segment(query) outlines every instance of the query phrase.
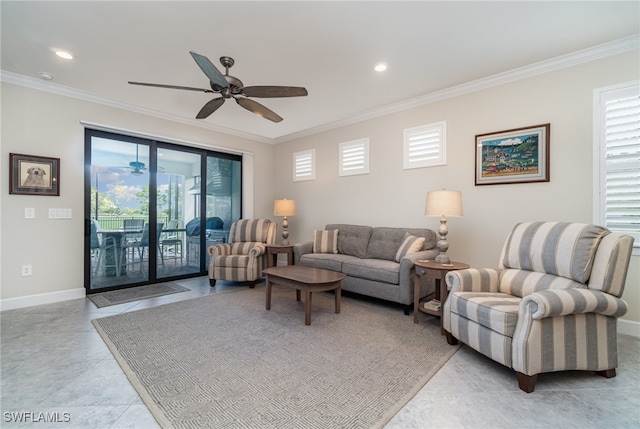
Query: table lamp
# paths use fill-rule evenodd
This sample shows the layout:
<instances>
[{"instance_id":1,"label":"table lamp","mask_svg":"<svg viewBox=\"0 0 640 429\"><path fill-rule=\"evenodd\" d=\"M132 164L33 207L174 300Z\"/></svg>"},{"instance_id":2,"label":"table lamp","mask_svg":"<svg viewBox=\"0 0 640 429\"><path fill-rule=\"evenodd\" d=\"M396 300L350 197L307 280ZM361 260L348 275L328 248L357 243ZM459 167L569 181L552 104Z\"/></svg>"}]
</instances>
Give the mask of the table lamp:
<instances>
[{"instance_id":1,"label":"table lamp","mask_svg":"<svg viewBox=\"0 0 640 429\"><path fill-rule=\"evenodd\" d=\"M449 264L450 260L446 253L448 249L449 245L446 239L448 232L446 216L462 216L463 212L461 195L461 191L450 191L443 189L444 190L428 192L426 200L425 215L430 216L440 216L440 224L438 231L440 238L436 245L439 253L435 259L436 263Z\"/></svg>"},{"instance_id":2,"label":"table lamp","mask_svg":"<svg viewBox=\"0 0 640 429\"><path fill-rule=\"evenodd\" d=\"M288 236L289 235L288 228L288 221L287 216L294 216L296 212L295 200L280 199L282 200L276 200L274 206L274 216L283 216L283 220L282 225L283 229L282 234L283 239L282 241L282 245L289 245Z\"/></svg>"}]
</instances>

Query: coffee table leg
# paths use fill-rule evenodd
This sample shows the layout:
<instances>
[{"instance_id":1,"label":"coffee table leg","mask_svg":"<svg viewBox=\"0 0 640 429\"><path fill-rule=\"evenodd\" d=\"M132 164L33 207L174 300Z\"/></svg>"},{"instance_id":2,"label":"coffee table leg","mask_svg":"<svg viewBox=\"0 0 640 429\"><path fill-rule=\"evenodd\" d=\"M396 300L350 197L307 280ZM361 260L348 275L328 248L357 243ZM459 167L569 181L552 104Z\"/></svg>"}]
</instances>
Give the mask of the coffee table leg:
<instances>
[{"instance_id":1,"label":"coffee table leg","mask_svg":"<svg viewBox=\"0 0 640 429\"><path fill-rule=\"evenodd\" d=\"M298 302L301 301L301 294L300 289L296 289L296 299Z\"/></svg>"},{"instance_id":2,"label":"coffee table leg","mask_svg":"<svg viewBox=\"0 0 640 429\"><path fill-rule=\"evenodd\" d=\"M312 297L312 293L309 291L305 291L305 325L310 325L311 321L311 311Z\"/></svg>"},{"instance_id":3,"label":"coffee table leg","mask_svg":"<svg viewBox=\"0 0 640 429\"><path fill-rule=\"evenodd\" d=\"M271 300L272 284L269 280L267 275L266 284L266 310L270 310L271 304Z\"/></svg>"},{"instance_id":4,"label":"coffee table leg","mask_svg":"<svg viewBox=\"0 0 640 429\"><path fill-rule=\"evenodd\" d=\"M335 313L338 314L340 313L340 309L341 293L341 286L338 286L336 290L335 291Z\"/></svg>"}]
</instances>

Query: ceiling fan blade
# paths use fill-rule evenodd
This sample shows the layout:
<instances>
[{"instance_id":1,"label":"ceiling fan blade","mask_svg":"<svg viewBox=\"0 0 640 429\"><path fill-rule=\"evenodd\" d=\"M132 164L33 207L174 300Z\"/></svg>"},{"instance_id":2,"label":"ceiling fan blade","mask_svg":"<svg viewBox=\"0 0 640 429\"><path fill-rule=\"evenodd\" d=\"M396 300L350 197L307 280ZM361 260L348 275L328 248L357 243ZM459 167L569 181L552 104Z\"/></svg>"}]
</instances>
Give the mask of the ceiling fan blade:
<instances>
[{"instance_id":1,"label":"ceiling fan blade","mask_svg":"<svg viewBox=\"0 0 640 429\"><path fill-rule=\"evenodd\" d=\"M241 106L246 109L264 118L277 123L282 121L284 119L266 107L255 101L247 98L235 98L236 102Z\"/></svg>"},{"instance_id":2,"label":"ceiling fan blade","mask_svg":"<svg viewBox=\"0 0 640 429\"><path fill-rule=\"evenodd\" d=\"M215 66L211 62L208 58L199 54L190 51L191 55L201 69L211 82L222 88L228 88L228 83L225 78Z\"/></svg>"},{"instance_id":3,"label":"ceiling fan blade","mask_svg":"<svg viewBox=\"0 0 640 429\"><path fill-rule=\"evenodd\" d=\"M252 86L243 88L243 94L249 97L269 98L286 97L307 96L308 94L307 90L303 87L277 86Z\"/></svg>"},{"instance_id":4,"label":"ceiling fan blade","mask_svg":"<svg viewBox=\"0 0 640 429\"><path fill-rule=\"evenodd\" d=\"M157 87L175 89L195 91L209 93L213 93L214 91L210 89L206 89L191 87L171 85L159 84L139 82L130 81L127 83L134 85L148 86L153 87Z\"/></svg>"},{"instance_id":5,"label":"ceiling fan blade","mask_svg":"<svg viewBox=\"0 0 640 429\"><path fill-rule=\"evenodd\" d=\"M215 98L206 103L199 112L196 117L196 119L204 119L211 115L215 111L224 103L225 99L223 98Z\"/></svg>"}]
</instances>

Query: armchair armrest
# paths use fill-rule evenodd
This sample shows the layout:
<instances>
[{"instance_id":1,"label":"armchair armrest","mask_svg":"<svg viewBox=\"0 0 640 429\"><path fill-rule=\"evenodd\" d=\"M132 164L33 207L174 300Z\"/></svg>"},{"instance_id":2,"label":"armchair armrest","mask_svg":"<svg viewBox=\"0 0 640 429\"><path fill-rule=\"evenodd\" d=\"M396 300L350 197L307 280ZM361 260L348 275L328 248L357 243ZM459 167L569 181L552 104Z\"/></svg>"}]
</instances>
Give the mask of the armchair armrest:
<instances>
[{"instance_id":1,"label":"armchair armrest","mask_svg":"<svg viewBox=\"0 0 640 429\"><path fill-rule=\"evenodd\" d=\"M446 274L446 282L450 292L462 291L469 292L499 292L499 277L502 270L487 268L480 269L472 268L467 269L451 271Z\"/></svg>"},{"instance_id":2,"label":"armchair armrest","mask_svg":"<svg viewBox=\"0 0 640 429\"><path fill-rule=\"evenodd\" d=\"M223 256L231 254L231 245L227 243L222 243L224 244L218 244L212 245L208 247L208 252L211 258L212 257L219 256Z\"/></svg>"},{"instance_id":3,"label":"armchair armrest","mask_svg":"<svg viewBox=\"0 0 640 429\"><path fill-rule=\"evenodd\" d=\"M238 242L230 244L230 255L247 255L253 258L256 258L266 253L266 244L261 242Z\"/></svg>"},{"instance_id":4,"label":"armchair armrest","mask_svg":"<svg viewBox=\"0 0 640 429\"><path fill-rule=\"evenodd\" d=\"M625 301L607 293L596 290L582 288L578 289L552 289L534 293L526 296L521 300L520 309L528 305L534 305L531 309L531 318L538 319L581 313L597 313L613 317L622 317L627 311L627 305Z\"/></svg>"}]
</instances>

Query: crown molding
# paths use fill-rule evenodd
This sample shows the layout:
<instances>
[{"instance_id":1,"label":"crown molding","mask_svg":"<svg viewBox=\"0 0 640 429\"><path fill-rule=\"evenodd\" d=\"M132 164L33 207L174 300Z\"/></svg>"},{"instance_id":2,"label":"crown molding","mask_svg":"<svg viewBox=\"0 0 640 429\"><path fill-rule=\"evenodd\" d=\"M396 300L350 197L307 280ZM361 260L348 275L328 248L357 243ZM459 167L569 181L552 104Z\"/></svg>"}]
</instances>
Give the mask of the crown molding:
<instances>
[{"instance_id":1,"label":"crown molding","mask_svg":"<svg viewBox=\"0 0 640 429\"><path fill-rule=\"evenodd\" d=\"M193 126L262 143L277 144L345 126L417 107L527 78L634 50L640 49L640 33L624 38L501 73L437 91L368 111L350 118L333 122L276 138L269 138L179 116L165 113L135 105L118 101L84 91L6 71L0 69L0 81L47 92L150 116L187 125Z\"/></svg>"},{"instance_id":2,"label":"crown molding","mask_svg":"<svg viewBox=\"0 0 640 429\"><path fill-rule=\"evenodd\" d=\"M122 102L88 92L42 80L10 72L4 70L0 70L0 81L76 99L145 115L154 117L165 120L205 129L254 141L265 143L272 143L272 139L261 136L232 129L218 126L188 118L166 113L136 105Z\"/></svg>"},{"instance_id":3,"label":"crown molding","mask_svg":"<svg viewBox=\"0 0 640 429\"><path fill-rule=\"evenodd\" d=\"M640 33L614 41L599 45L508 71L413 98L375 109L347 119L333 122L296 133L274 139L275 144L281 143L341 127L395 113L428 104L501 85L515 81L593 61L626 52L640 49Z\"/></svg>"}]
</instances>

